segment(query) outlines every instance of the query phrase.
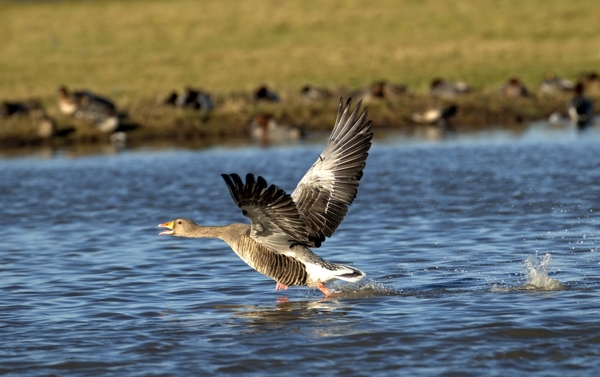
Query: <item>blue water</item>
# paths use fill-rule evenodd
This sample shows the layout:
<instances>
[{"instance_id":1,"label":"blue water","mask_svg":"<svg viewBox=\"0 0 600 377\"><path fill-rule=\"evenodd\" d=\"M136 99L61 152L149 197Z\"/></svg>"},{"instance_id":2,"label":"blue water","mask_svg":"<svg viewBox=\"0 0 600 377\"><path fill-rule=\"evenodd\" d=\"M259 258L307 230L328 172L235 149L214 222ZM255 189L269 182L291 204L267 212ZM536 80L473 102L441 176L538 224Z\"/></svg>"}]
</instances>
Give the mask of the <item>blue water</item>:
<instances>
[{"instance_id":1,"label":"blue water","mask_svg":"<svg viewBox=\"0 0 600 377\"><path fill-rule=\"evenodd\" d=\"M357 199L336 234L315 251L329 260L350 264L369 274L360 283L330 283L341 297L326 300L317 289L292 287L287 291L275 291L275 282L249 269L222 241L158 236L157 224L183 216L205 225L247 221L232 201L220 174L254 172L290 192L323 148L323 142L274 147L216 147L199 150L126 150L117 154L74 157L60 151L52 159L36 156L0 159L0 375L15 376L146 376L228 374L247 375L422 376L505 376L510 375L597 376L600 371L600 262L598 233L600 218L600 134L534 127L520 135L496 132L452 137L434 142L379 134L372 148Z\"/></svg>"}]
</instances>

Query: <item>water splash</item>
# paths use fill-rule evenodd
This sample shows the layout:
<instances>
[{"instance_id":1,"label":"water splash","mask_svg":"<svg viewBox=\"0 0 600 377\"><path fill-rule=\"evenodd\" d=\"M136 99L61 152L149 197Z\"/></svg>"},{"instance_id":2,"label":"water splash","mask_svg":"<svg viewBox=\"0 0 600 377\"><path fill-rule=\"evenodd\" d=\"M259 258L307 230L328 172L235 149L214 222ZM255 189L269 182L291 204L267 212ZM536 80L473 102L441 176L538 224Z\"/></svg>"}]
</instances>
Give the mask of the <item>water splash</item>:
<instances>
[{"instance_id":1,"label":"water splash","mask_svg":"<svg viewBox=\"0 0 600 377\"><path fill-rule=\"evenodd\" d=\"M557 280L553 279L548 276L548 271L552 263L551 254L547 253L540 258L537 255L528 257L524 262L524 265L527 270L527 281L520 289L548 291L561 290L566 288Z\"/></svg>"},{"instance_id":2,"label":"water splash","mask_svg":"<svg viewBox=\"0 0 600 377\"><path fill-rule=\"evenodd\" d=\"M550 254L547 253L539 258L536 251L536 254L527 258L523 263L526 270L526 281L523 285L513 286L505 285L503 281L501 284L493 284L491 290L493 292L508 292L525 290L544 291L553 291L566 289L562 283L555 279L553 279L548 276L548 272L552 266L552 259Z\"/></svg>"},{"instance_id":3,"label":"water splash","mask_svg":"<svg viewBox=\"0 0 600 377\"><path fill-rule=\"evenodd\" d=\"M365 277L359 281L352 283L336 281L332 285L332 291L341 296L354 298L358 297L362 298L367 297L396 295L400 293L394 289L376 281L368 277Z\"/></svg>"}]
</instances>

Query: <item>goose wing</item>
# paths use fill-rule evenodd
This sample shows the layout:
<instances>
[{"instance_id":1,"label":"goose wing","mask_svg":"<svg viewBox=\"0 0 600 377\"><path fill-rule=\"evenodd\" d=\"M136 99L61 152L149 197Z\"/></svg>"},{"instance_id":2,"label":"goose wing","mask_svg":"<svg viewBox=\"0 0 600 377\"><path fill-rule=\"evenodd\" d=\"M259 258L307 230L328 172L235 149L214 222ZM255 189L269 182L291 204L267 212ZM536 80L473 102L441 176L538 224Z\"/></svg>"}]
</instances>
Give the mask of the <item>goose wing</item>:
<instances>
[{"instance_id":1,"label":"goose wing","mask_svg":"<svg viewBox=\"0 0 600 377\"><path fill-rule=\"evenodd\" d=\"M366 120L368 113L366 108L359 114L361 100L351 112L351 100L346 101L345 107L341 98L339 105L337 117L333 130L323 151L317 160L300 181L291 196L298 210L307 223L308 231L312 246L319 247L326 237L330 237L343 220L351 204L356 196L359 183L365 166L373 135L371 128L372 122Z\"/></svg>"},{"instance_id":2,"label":"goose wing","mask_svg":"<svg viewBox=\"0 0 600 377\"><path fill-rule=\"evenodd\" d=\"M258 242L276 252L289 249L293 244L309 244L309 231L306 223L302 218L291 196L281 189L274 185L268 186L266 180L259 176L255 179L254 175L247 173L245 185L237 174L222 174L234 201L242 211L243 214L251 220L251 227L250 236Z\"/></svg>"}]
</instances>

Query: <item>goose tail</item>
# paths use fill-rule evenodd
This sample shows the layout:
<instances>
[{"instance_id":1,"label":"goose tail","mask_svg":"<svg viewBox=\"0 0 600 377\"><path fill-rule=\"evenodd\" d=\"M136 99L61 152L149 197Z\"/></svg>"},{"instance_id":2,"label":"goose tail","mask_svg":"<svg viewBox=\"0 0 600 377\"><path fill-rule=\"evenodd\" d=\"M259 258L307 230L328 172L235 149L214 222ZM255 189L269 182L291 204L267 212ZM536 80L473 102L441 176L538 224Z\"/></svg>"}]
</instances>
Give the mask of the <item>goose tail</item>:
<instances>
[{"instance_id":1,"label":"goose tail","mask_svg":"<svg viewBox=\"0 0 600 377\"><path fill-rule=\"evenodd\" d=\"M357 269L346 265L338 265L339 269L335 274L335 278L349 282L355 282L365 277L367 275L362 271Z\"/></svg>"}]
</instances>

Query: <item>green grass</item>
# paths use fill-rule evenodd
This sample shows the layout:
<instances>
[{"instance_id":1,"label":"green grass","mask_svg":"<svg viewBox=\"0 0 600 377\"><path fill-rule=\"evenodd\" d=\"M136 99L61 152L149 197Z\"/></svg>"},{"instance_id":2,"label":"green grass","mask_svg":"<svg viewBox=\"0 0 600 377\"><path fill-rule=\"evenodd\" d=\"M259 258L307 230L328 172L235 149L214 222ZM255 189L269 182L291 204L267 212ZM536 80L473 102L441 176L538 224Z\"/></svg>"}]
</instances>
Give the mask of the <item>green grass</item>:
<instances>
[{"instance_id":1,"label":"green grass","mask_svg":"<svg viewBox=\"0 0 600 377\"><path fill-rule=\"evenodd\" d=\"M150 114L134 114L131 110L145 111L170 91L188 85L200 87L222 97L235 93L246 93L264 82L280 91L292 93L306 83L333 88L343 87L354 89L379 79L408 84L413 93L424 94L431 79L437 76L466 81L483 93L492 93L510 75L517 74L532 88L536 88L546 71L553 70L561 76L574 79L580 72L598 69L600 61L600 33L597 27L597 0L486 0L470 1L448 0L380 0L368 1L316 0L291 1L271 0L248 1L226 0L201 2L188 0L0 1L0 101L39 97L51 113L56 112L56 88L62 84L75 88L88 88L113 98L133 116L151 122ZM240 119L256 109L252 107L241 111ZM289 115L302 110L287 109Z\"/></svg>"},{"instance_id":2,"label":"green grass","mask_svg":"<svg viewBox=\"0 0 600 377\"><path fill-rule=\"evenodd\" d=\"M61 83L76 87L87 87L128 100L154 96L185 85L197 85L216 92L249 90L264 82L277 88L298 87L308 82L321 85L357 87L382 78L423 90L434 76L465 80L479 88L496 87L511 74L517 74L531 85L539 83L545 71L553 70L566 77L575 77L580 71L596 69L600 62L600 33L597 28L597 1L542 0L416 1L379 0L366 2L325 0L285 1L278 0L201 2L185 0L129 1L54 1L0 2L0 39L3 45L0 57L0 98L50 95Z\"/></svg>"}]
</instances>

